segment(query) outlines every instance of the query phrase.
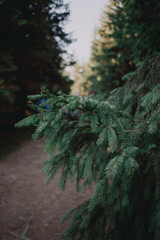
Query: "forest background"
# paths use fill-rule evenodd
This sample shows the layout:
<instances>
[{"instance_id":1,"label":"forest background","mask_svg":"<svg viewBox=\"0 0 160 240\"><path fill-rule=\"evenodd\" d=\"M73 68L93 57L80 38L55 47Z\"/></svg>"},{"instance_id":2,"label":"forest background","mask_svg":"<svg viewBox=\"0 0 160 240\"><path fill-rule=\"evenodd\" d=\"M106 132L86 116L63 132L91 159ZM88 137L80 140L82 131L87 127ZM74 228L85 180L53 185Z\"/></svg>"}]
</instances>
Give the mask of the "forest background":
<instances>
[{"instance_id":1,"label":"forest background","mask_svg":"<svg viewBox=\"0 0 160 240\"><path fill-rule=\"evenodd\" d=\"M30 98L30 104L36 114L32 115L19 123L20 127L32 125L37 127L33 137L49 136L47 148L51 158L46 162L45 170L51 180L58 169L62 168L61 188L65 188L66 179L73 178L76 174L77 190L81 188L80 180L84 181L84 187L96 182L95 193L92 198L77 208L72 210L68 216L74 215L71 225L64 234L64 239L127 239L160 239L160 211L159 166L159 109L160 86L159 75L159 57L160 35L159 31L160 9L160 1L112 0L103 13L100 28L95 30L95 38L92 44L92 52L88 65L75 67L75 83L71 90L74 91L75 84L79 82L74 95L87 95L87 97L72 96L56 92L60 88L67 93L68 87L64 82L70 80L62 75L65 64L62 57L64 43L71 43L69 36L64 33L61 27L62 22L66 20L68 15L67 6L61 1L43 1L31 3L22 2L20 6L11 1L1 1L2 16L9 16L8 20L3 22L2 28L3 36L1 40L2 71L1 88L3 112L3 122L6 115L13 116L18 120L26 114L26 95L33 94ZM36 95L43 80L49 91L43 88L40 94ZM45 97L48 101L39 106L35 102L40 100ZM49 104L50 110L45 110L45 104ZM68 64L73 64L70 57ZM14 115L11 109L15 106ZM34 22L37 15L38 23ZM54 79L54 84L49 83ZM52 12L53 7L56 11ZM58 11L64 9L64 12Z\"/></svg>"},{"instance_id":2,"label":"forest background","mask_svg":"<svg viewBox=\"0 0 160 240\"><path fill-rule=\"evenodd\" d=\"M0 116L1 128L3 129L4 125L13 126L16 121L22 119L25 115L30 114L27 104L27 95L38 93L42 85L46 85L51 91L55 92L61 89L65 92L69 91L70 81L62 73L66 65L72 64L72 61L66 53L65 47L72 42L71 38L63 29L63 25L66 23L69 16L69 12L68 5L59 0L53 1L17 1L5 0L0 2L0 29L1 33L0 46L0 91L1 101ZM65 62L63 59L65 56Z\"/></svg>"},{"instance_id":3,"label":"forest background","mask_svg":"<svg viewBox=\"0 0 160 240\"><path fill-rule=\"evenodd\" d=\"M0 2L1 19L0 24L1 34L0 55L1 59L0 76L0 95L1 99L0 118L1 128L13 126L15 122L30 114L30 110L27 104L27 96L31 94L35 94L39 92L41 86L45 85L53 92L57 92L61 90L67 93L70 89L72 81L69 76L64 74L65 67L74 64L73 56L66 53L66 46L72 43L71 35L64 32L64 24L67 23L69 15L69 6L61 1L23 1L23 3L6 0ZM124 79L121 78L127 73L133 72L136 68L136 64L143 60L147 57L158 53L159 47L159 34L158 29L159 7L154 0L153 4L146 2L145 4L134 1L130 3L123 1L110 1L110 5L107 5L101 17L101 27L95 29L94 39L92 43L92 49L90 58L88 63L83 66L79 66L78 61L74 68L74 84L72 87L72 93L75 94L85 95L89 93L107 94L111 89L123 85L129 76ZM137 7L136 11L130 10L131 6L133 10Z\"/></svg>"}]
</instances>

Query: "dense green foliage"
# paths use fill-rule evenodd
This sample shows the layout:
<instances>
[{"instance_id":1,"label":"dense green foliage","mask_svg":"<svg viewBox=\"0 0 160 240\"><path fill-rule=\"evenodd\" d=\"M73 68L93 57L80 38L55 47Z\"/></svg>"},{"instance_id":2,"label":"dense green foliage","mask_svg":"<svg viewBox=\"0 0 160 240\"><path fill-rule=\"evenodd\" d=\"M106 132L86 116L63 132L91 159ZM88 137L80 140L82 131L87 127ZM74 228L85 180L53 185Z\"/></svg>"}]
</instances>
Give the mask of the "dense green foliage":
<instances>
[{"instance_id":1,"label":"dense green foliage","mask_svg":"<svg viewBox=\"0 0 160 240\"><path fill-rule=\"evenodd\" d=\"M159 29L158 25L160 5L157 0L153 1L123 0L125 1L112 1L112 10L108 13L102 29L102 38L97 39L94 55L92 69L94 78L90 78L93 84L92 89L101 94L123 83L121 77L126 80L125 84L108 93L106 99L93 95L81 97L67 95L60 93L57 97L44 88L39 95L29 96L29 103L36 113L18 123L18 127L34 125L36 129L32 137L36 139L42 136L47 137L46 151L50 157L45 161L43 170L48 176L49 182L60 168L62 173L60 183L61 189L65 188L66 180L76 179L76 191L82 190L94 183L95 191L91 199L73 209L64 217L64 221L72 217L70 227L64 231L63 236L64 240L145 240L160 240L160 163L159 158L160 144L160 57L154 54L159 51ZM34 103L45 97L48 101L38 106ZM50 109L45 109L46 104L50 104Z\"/></svg>"},{"instance_id":2,"label":"dense green foliage","mask_svg":"<svg viewBox=\"0 0 160 240\"><path fill-rule=\"evenodd\" d=\"M101 19L101 27L95 31L95 40L93 41L91 58L89 64L91 68L92 72L89 77L88 77L92 84L91 89L96 93L106 93L115 87L123 85L125 80L128 78L135 69L137 63L144 60L147 57L155 54L159 52L160 40L160 32L159 28L160 16L160 4L158 0L150 1L142 1L136 0L132 1L126 0L111 0L110 5L106 7ZM129 72L129 76L126 76L123 80L122 77Z\"/></svg>"},{"instance_id":3,"label":"dense green foliage","mask_svg":"<svg viewBox=\"0 0 160 240\"><path fill-rule=\"evenodd\" d=\"M21 1L5 0L0 2L0 30L1 34L0 43L0 83L1 105L1 114L7 112L24 112L26 105L26 98L28 94L34 94L40 92L40 87L44 84L51 90L55 92L60 88L64 91L69 91L67 79L62 76L62 71L64 68L65 63L62 57L65 52L64 47L71 42L70 36L64 32L63 27L68 18L69 14L68 5L64 4L62 0L52 0L48 1L44 0L27 0Z\"/></svg>"},{"instance_id":4,"label":"dense green foliage","mask_svg":"<svg viewBox=\"0 0 160 240\"><path fill-rule=\"evenodd\" d=\"M64 233L64 239L84 239L88 240L93 239L113 239L117 240L146 239L154 239L158 240L160 237L160 203L159 154L160 100L160 78L159 71L160 57L156 57L143 64L138 71L135 77L124 86L114 91L106 101L102 101L92 96L79 97L66 95L55 96L43 88L41 94L29 97L30 103L38 113L21 121L17 126L21 127L33 125L37 127L33 137L38 138L42 136L49 136L47 143L46 150L50 155L49 160L45 161L45 166L43 170L47 173L49 182L60 168L62 172L60 183L61 188L64 189L66 180L76 178L77 190L82 189L94 182L96 183L95 188L95 193L91 199L71 211L73 216L71 225ZM49 110L44 109L46 102L37 107L33 102L44 97L48 99L47 102L50 106Z\"/></svg>"}]
</instances>

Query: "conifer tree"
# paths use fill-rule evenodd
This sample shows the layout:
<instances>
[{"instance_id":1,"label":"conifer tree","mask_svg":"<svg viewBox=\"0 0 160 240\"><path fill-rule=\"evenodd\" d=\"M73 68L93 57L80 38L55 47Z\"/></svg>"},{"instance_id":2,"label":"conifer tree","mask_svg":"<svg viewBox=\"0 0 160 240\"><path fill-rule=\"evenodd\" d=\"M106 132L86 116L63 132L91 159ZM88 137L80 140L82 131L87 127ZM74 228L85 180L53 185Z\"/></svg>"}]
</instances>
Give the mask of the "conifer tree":
<instances>
[{"instance_id":1,"label":"conifer tree","mask_svg":"<svg viewBox=\"0 0 160 240\"><path fill-rule=\"evenodd\" d=\"M25 109L27 95L30 94L38 93L41 85L45 84L50 90L55 91L60 88L64 91L69 91L69 83L66 78L61 75L65 65L62 55L65 53L64 47L71 42L70 36L64 32L63 25L68 19L69 13L68 5L64 4L62 0L52 0L48 1L44 0L27 0L23 1L3 0L0 5L0 29L1 33L0 46L0 55L1 59L0 68L1 89L4 97L3 101L4 107L8 104L7 109L15 110L13 106L20 108L23 112ZM13 102L11 106L5 101L5 97L9 92ZM14 90L18 91L13 94Z\"/></svg>"},{"instance_id":2,"label":"conifer tree","mask_svg":"<svg viewBox=\"0 0 160 240\"><path fill-rule=\"evenodd\" d=\"M160 139L159 135L160 127L160 76L159 72L160 60L159 55L152 57L153 53L159 50L159 45L155 45L153 41L159 42L159 34L157 22L158 16L158 1L144 3L144 8L148 14L146 18L142 19L143 11L142 1L132 0L134 1L123 0L125 1L113 1L114 5L113 11L110 16L110 26L114 28L109 36L114 38L113 44L118 44L105 49L109 59L114 56L115 52L124 51L124 55L119 58L115 58L121 67L128 56L136 66L134 71L124 76L126 82L123 86L119 87L108 93L108 97L104 99L94 95L80 97L63 94L56 96L43 87L39 95L29 96L29 104L36 110L35 114L21 121L16 126L21 127L33 125L37 128L32 137L36 139L42 136L47 137L46 151L49 155L49 159L44 161L43 171L48 175L48 182L52 180L58 170L61 169L60 187L64 190L66 181L76 179L76 188L78 192L95 183L95 190L92 198L73 209L64 217L63 221L71 219L70 225L64 232L62 236L64 240L147 240L160 240L160 186L159 145ZM145 31L145 25L151 18L149 7L152 13L157 13L150 27ZM38 106L34 103L41 98L46 98L48 101ZM142 38L150 37L151 42L143 46ZM111 72L113 65L106 65L107 74ZM131 37L125 37L129 32L129 26L133 27ZM47 103L51 106L48 111L44 108ZM122 74L120 67L115 74ZM119 15L119 25L114 25L117 20ZM140 28L138 33L134 31L136 27ZM135 41L137 46L132 46ZM146 59L136 64L145 57ZM103 85L99 86L102 90ZM135 35L135 33L144 35Z\"/></svg>"},{"instance_id":3,"label":"conifer tree","mask_svg":"<svg viewBox=\"0 0 160 240\"><path fill-rule=\"evenodd\" d=\"M60 168L62 172L60 183L61 188L64 189L66 180L76 178L76 188L78 191L95 182L95 192L92 198L72 210L65 216L64 220L73 217L69 227L63 234L64 239L78 240L103 239L120 240L151 239L158 240L160 237L160 228L159 163L159 153L160 95L159 71L160 57L158 56L145 62L139 68L133 79L127 82L125 86L117 89L112 92L107 100L103 101L92 96L77 97L63 94L56 97L44 88L39 95L29 96L30 103L37 113L21 121L18 125L20 127L33 125L37 128L32 137L36 139L42 136L48 136L46 150L51 157L43 163L45 164L43 170L48 176L48 183ZM46 102L37 107L34 102L45 97L50 107L49 111L44 109Z\"/></svg>"}]
</instances>

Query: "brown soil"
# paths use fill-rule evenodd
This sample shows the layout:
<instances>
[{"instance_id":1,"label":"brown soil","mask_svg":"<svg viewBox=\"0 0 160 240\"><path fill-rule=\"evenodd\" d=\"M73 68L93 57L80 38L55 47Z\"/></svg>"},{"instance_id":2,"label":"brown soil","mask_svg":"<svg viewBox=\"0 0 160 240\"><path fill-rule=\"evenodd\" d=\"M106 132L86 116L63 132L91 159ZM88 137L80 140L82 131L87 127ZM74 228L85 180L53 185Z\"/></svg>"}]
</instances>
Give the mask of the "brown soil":
<instances>
[{"instance_id":1,"label":"brown soil","mask_svg":"<svg viewBox=\"0 0 160 240\"><path fill-rule=\"evenodd\" d=\"M31 240L57 240L61 239L60 235L68 224L62 225L60 222L65 213L70 209L90 198L94 190L92 189L79 193L76 192L74 183L68 182L65 190L63 193L59 188L59 184L60 174L57 174L53 181L48 185L45 184L46 179L45 175L40 172L42 168L42 159L47 159L47 155L43 153L45 141L41 139L37 141L30 140L24 143L24 145L19 149L2 158L0 165L0 240L12 240L16 239L16 235L18 235L20 240L27 226L29 227L25 237ZM12 232L15 236L11 234Z\"/></svg>"}]
</instances>

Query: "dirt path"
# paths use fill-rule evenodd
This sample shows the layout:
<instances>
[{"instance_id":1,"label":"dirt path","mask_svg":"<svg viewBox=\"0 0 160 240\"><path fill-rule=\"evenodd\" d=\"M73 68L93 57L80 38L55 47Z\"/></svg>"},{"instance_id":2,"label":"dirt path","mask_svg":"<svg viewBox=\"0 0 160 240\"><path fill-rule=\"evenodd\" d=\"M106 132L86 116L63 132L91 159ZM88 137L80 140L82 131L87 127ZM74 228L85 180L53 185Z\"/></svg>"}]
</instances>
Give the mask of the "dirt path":
<instances>
[{"instance_id":1,"label":"dirt path","mask_svg":"<svg viewBox=\"0 0 160 240\"><path fill-rule=\"evenodd\" d=\"M60 224L60 220L69 209L76 206L91 197L93 190L88 190L82 193L76 193L75 188L73 183L68 182L64 193L59 188L59 184L60 174L58 174L50 184L46 186L45 182L46 178L41 172L42 166L41 159L47 159L47 155L43 154L44 144L44 140L33 141L29 140L19 149L4 157L4 158L0 164L0 240L13 240L17 237L8 232L14 233L16 235L21 236L28 224L29 228L26 237L32 240L58 240L62 238L58 235L65 229L66 226Z\"/></svg>"}]
</instances>

